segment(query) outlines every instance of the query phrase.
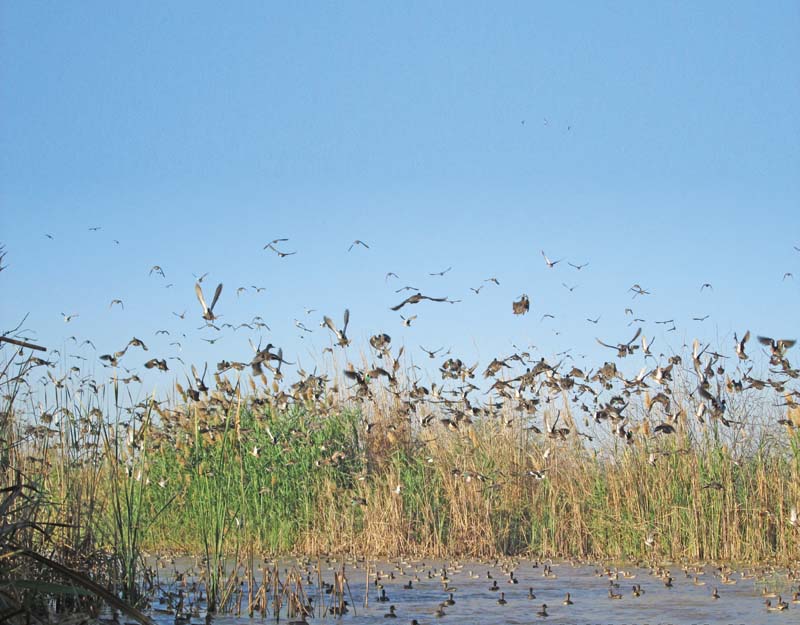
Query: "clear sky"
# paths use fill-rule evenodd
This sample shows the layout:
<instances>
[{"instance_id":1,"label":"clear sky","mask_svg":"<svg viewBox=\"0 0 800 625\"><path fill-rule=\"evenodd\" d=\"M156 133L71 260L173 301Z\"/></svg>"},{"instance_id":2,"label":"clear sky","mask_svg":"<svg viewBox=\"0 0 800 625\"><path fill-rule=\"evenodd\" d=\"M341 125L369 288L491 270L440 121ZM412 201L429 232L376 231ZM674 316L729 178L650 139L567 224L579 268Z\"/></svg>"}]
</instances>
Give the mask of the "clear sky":
<instances>
[{"instance_id":1,"label":"clear sky","mask_svg":"<svg viewBox=\"0 0 800 625\"><path fill-rule=\"evenodd\" d=\"M452 347L454 355L483 362L533 343L545 357L570 348L596 365L615 354L595 344L595 336L614 343L628 339L639 325L656 341L654 351L676 349L697 335L731 349L733 331L799 337L800 326L800 107L800 5L796 2L406 2L68 3L12 1L0 3L0 238L7 248L6 269L0 276L0 331L11 329L28 312L25 335L51 348L76 350L69 337L93 339L99 354L121 349L133 335L149 344L147 355L134 351L122 364L140 367L146 358L179 355L188 362L250 359L249 339L277 344L311 370L332 336L318 325L324 313L338 322L349 306L354 362L369 335L384 330L427 365L419 347ZM241 323L261 314L272 332L198 330L202 324L192 276L207 272L206 294L223 281L219 323ZM409 294L393 292L404 284L462 301L457 304L422 303L400 311L419 316L408 329L390 308ZM531 312L522 318L511 315L511 302L524 292L531 298ZM290 238L278 248L296 254L282 258L262 246L278 236ZM88 368L101 366L93 351L83 346ZM652 294L634 298L629 289L636 282ZM294 318L315 330L302 339ZM561 263L549 270L539 250ZM347 249L355 238L371 246ZM148 273L161 265L166 277Z\"/></svg>"}]
</instances>

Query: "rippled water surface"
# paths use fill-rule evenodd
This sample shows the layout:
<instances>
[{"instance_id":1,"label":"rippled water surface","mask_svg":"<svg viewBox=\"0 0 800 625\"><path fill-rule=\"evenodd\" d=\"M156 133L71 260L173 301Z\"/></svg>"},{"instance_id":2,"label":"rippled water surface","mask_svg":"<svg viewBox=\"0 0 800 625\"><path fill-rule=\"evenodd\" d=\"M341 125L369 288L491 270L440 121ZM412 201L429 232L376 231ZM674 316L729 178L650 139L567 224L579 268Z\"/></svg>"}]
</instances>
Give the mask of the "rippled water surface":
<instances>
[{"instance_id":1,"label":"rippled water surface","mask_svg":"<svg viewBox=\"0 0 800 625\"><path fill-rule=\"evenodd\" d=\"M350 611L340 618L329 614L322 618L318 607L308 623L335 622L359 624L386 622L390 604L396 606L396 623L409 623L415 618L421 623L509 624L526 623L764 623L800 623L800 603L792 603L793 592L798 590L798 582L789 580L785 570L743 577L739 570L729 576L736 584L722 584L719 572L712 566L702 567L697 576L677 566L671 567L672 588L648 569L619 567L632 577L601 575L595 567L552 564L553 577L543 576L543 566L530 561L520 561L514 569L515 585L499 566L475 562L447 566L448 586L453 587L454 605L444 607L445 616L436 616L435 611L448 597L441 580L442 562L430 561L378 562L373 566L369 584L369 602L365 608L366 564L346 564L345 569L350 590ZM191 572L191 562L178 560L159 570L163 590L175 593L183 586L174 582L175 573ZM274 622L274 614L249 618L245 616L217 616L212 621L221 625L235 625L257 621ZM312 576L313 585L306 584L304 571L304 591L314 598L314 606L329 605L331 597L319 591L316 571ZM158 623L174 625L175 621L166 604L155 600L151 615ZM784 612L768 612L764 592L777 592L789 605ZM375 568L383 573L380 581L390 601L380 602L374 574ZM332 583L335 564L323 564L323 581ZM205 624L204 606L200 604L190 623ZM609 589L612 582L620 586L613 591L622 595L622 599L610 599ZM638 583L644 592L636 598L631 590ZM547 604L547 617L537 615L543 604ZM282 580L290 562L280 564ZM567 591L571 595L572 605L563 605ZM501 593L505 593L506 605L498 604ZM719 600L711 597L714 587L718 589ZM288 622L284 611L280 622ZM530 588L536 599L528 598ZM490 590L496 581L497 591ZM771 597L773 606L779 600ZM411 581L412 589L404 588Z\"/></svg>"}]
</instances>

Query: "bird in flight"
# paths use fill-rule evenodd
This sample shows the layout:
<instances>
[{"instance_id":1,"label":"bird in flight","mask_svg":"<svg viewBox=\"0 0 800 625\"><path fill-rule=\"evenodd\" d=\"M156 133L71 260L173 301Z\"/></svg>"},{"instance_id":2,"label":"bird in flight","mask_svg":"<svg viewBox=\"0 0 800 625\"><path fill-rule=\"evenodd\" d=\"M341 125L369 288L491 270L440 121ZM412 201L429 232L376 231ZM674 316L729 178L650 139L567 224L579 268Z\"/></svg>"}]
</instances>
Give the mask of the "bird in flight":
<instances>
[{"instance_id":1,"label":"bird in flight","mask_svg":"<svg viewBox=\"0 0 800 625\"><path fill-rule=\"evenodd\" d=\"M413 315L407 318L402 315L400 315L401 318L404 326L406 327L410 327L412 323L417 317L417 315Z\"/></svg>"},{"instance_id":2,"label":"bird in flight","mask_svg":"<svg viewBox=\"0 0 800 625\"><path fill-rule=\"evenodd\" d=\"M65 323L71 322L70 321L74 318L75 318L80 315L75 313L68 315L62 312L63 313L61 313Z\"/></svg>"},{"instance_id":3,"label":"bird in flight","mask_svg":"<svg viewBox=\"0 0 800 625\"><path fill-rule=\"evenodd\" d=\"M706 320L710 315L708 314L704 315L706 316L698 317L693 317L692 320L695 321L701 322Z\"/></svg>"},{"instance_id":4,"label":"bird in flight","mask_svg":"<svg viewBox=\"0 0 800 625\"><path fill-rule=\"evenodd\" d=\"M548 257L543 250L541 250L541 254L543 257L548 267L552 269L557 264L563 260L563 259L556 260L554 261L548 258Z\"/></svg>"},{"instance_id":5,"label":"bird in flight","mask_svg":"<svg viewBox=\"0 0 800 625\"><path fill-rule=\"evenodd\" d=\"M346 347L350 342L346 335L346 331L349 323L350 314L348 309L344 310L343 327L341 331L337 329L337 328L333 321L328 316L323 316L323 325L328 327L333 332L337 339L337 344L342 347Z\"/></svg>"},{"instance_id":6,"label":"bird in flight","mask_svg":"<svg viewBox=\"0 0 800 625\"><path fill-rule=\"evenodd\" d=\"M428 300L436 302L443 302L447 301L447 298L438 298L426 296L419 293L415 293L399 304L389 309L396 312L408 304L416 304L424 300Z\"/></svg>"},{"instance_id":7,"label":"bird in flight","mask_svg":"<svg viewBox=\"0 0 800 625\"><path fill-rule=\"evenodd\" d=\"M264 246L263 249L268 249L266 248L274 249L274 245L281 242L286 242L290 240L287 238L276 238L271 241Z\"/></svg>"},{"instance_id":8,"label":"bird in flight","mask_svg":"<svg viewBox=\"0 0 800 625\"><path fill-rule=\"evenodd\" d=\"M518 315L522 315L526 314L529 310L530 303L527 295L523 294L518 301L512 302L512 308L513 314Z\"/></svg>"},{"instance_id":9,"label":"bird in flight","mask_svg":"<svg viewBox=\"0 0 800 625\"><path fill-rule=\"evenodd\" d=\"M596 325L599 321L600 320L600 316L599 315L596 319L586 318L587 321L592 323Z\"/></svg>"},{"instance_id":10,"label":"bird in flight","mask_svg":"<svg viewBox=\"0 0 800 625\"><path fill-rule=\"evenodd\" d=\"M391 276L392 277L399 279L399 277L396 273L392 272L388 272L385 277L385 282L388 282L388 280Z\"/></svg>"},{"instance_id":11,"label":"bird in flight","mask_svg":"<svg viewBox=\"0 0 800 625\"><path fill-rule=\"evenodd\" d=\"M435 350L431 350L427 349L420 345L420 347L424 352L428 354L429 358L433 359L434 357L435 359L436 354L444 349L444 347L439 348Z\"/></svg>"},{"instance_id":12,"label":"bird in flight","mask_svg":"<svg viewBox=\"0 0 800 625\"><path fill-rule=\"evenodd\" d=\"M439 272L429 273L430 276L443 276L447 273L452 269L452 265L446 269L442 271Z\"/></svg>"},{"instance_id":13,"label":"bird in flight","mask_svg":"<svg viewBox=\"0 0 800 625\"><path fill-rule=\"evenodd\" d=\"M100 227L89 227L88 230L91 231L95 232L100 230L102 228Z\"/></svg>"},{"instance_id":14,"label":"bird in flight","mask_svg":"<svg viewBox=\"0 0 800 625\"><path fill-rule=\"evenodd\" d=\"M199 282L197 282L195 286L195 291L198 299L203 309L203 313L202 318L208 321L212 321L216 319L213 310L219 298L222 291L223 285L222 283L218 284L210 306L207 305Z\"/></svg>"},{"instance_id":15,"label":"bird in flight","mask_svg":"<svg viewBox=\"0 0 800 625\"><path fill-rule=\"evenodd\" d=\"M499 286L500 284L497 278L495 277L491 277L486 279L485 278L484 282L492 282L496 285Z\"/></svg>"},{"instance_id":16,"label":"bird in flight","mask_svg":"<svg viewBox=\"0 0 800 625\"><path fill-rule=\"evenodd\" d=\"M634 284L629 290L634 292L633 298L634 298L638 295L648 295L651 293L650 292L644 289L638 284Z\"/></svg>"},{"instance_id":17,"label":"bird in flight","mask_svg":"<svg viewBox=\"0 0 800 625\"><path fill-rule=\"evenodd\" d=\"M577 265L570 262L568 262L569 265L579 271L583 268L587 266L588 266L588 262L581 264Z\"/></svg>"},{"instance_id":18,"label":"bird in flight","mask_svg":"<svg viewBox=\"0 0 800 625\"><path fill-rule=\"evenodd\" d=\"M152 275L154 272L160 275L165 278L165 275L163 270L160 266L156 265L154 265L150 270L149 275Z\"/></svg>"},{"instance_id":19,"label":"bird in flight","mask_svg":"<svg viewBox=\"0 0 800 625\"><path fill-rule=\"evenodd\" d=\"M368 249L371 247L368 244L361 240L355 239L348 249L348 252L352 250L354 246L360 245Z\"/></svg>"},{"instance_id":20,"label":"bird in flight","mask_svg":"<svg viewBox=\"0 0 800 625\"><path fill-rule=\"evenodd\" d=\"M713 291L713 286L709 283L703 283L700 288L701 293L705 288L707 288Z\"/></svg>"},{"instance_id":21,"label":"bird in flight","mask_svg":"<svg viewBox=\"0 0 800 625\"><path fill-rule=\"evenodd\" d=\"M117 304L120 305L123 310L124 310L124 304L122 300L120 299L113 299L109 305L109 309L113 307L113 305Z\"/></svg>"}]
</instances>

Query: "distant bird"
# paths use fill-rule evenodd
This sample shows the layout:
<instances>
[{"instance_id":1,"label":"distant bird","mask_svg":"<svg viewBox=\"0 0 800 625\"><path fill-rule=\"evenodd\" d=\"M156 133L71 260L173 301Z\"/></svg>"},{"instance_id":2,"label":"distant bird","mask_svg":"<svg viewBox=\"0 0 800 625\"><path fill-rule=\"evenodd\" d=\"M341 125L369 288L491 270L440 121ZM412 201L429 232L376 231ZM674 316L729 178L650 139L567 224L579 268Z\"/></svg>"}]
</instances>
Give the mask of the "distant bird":
<instances>
[{"instance_id":1,"label":"distant bird","mask_svg":"<svg viewBox=\"0 0 800 625\"><path fill-rule=\"evenodd\" d=\"M172 314L179 318L180 319L184 319L185 317L186 312L185 310L181 313L180 314L173 311Z\"/></svg>"},{"instance_id":2,"label":"distant bird","mask_svg":"<svg viewBox=\"0 0 800 625\"><path fill-rule=\"evenodd\" d=\"M385 282L388 282L388 279L391 277L395 277L393 278L399 279L399 277L396 273L392 272L388 272L385 277Z\"/></svg>"},{"instance_id":3,"label":"distant bird","mask_svg":"<svg viewBox=\"0 0 800 625\"><path fill-rule=\"evenodd\" d=\"M629 290L634 292L633 298L634 298L638 295L647 295L651 294L650 292L644 289L638 284L634 284Z\"/></svg>"},{"instance_id":4,"label":"distant bird","mask_svg":"<svg viewBox=\"0 0 800 625\"><path fill-rule=\"evenodd\" d=\"M763 336L758 336L757 339L763 345L770 347L772 355L778 359L782 359L786 350L792 347L796 344L796 340L782 339L775 339Z\"/></svg>"},{"instance_id":5,"label":"distant bird","mask_svg":"<svg viewBox=\"0 0 800 625\"><path fill-rule=\"evenodd\" d=\"M436 354L444 349L444 347L439 348L435 350L431 350L427 349L420 345L420 349L422 349L431 359L435 358Z\"/></svg>"},{"instance_id":6,"label":"distant bird","mask_svg":"<svg viewBox=\"0 0 800 625\"><path fill-rule=\"evenodd\" d=\"M267 249L269 248L274 249L274 245L281 242L286 242L290 240L287 238L276 238L271 241L264 246L263 249Z\"/></svg>"},{"instance_id":7,"label":"distant bird","mask_svg":"<svg viewBox=\"0 0 800 625\"><path fill-rule=\"evenodd\" d=\"M578 265L573 264L569 262L568 263L569 265L577 270L580 270L585 267L588 266L589 263L588 262Z\"/></svg>"},{"instance_id":8,"label":"distant bird","mask_svg":"<svg viewBox=\"0 0 800 625\"><path fill-rule=\"evenodd\" d=\"M341 331L337 329L337 328L333 321L328 316L323 316L323 325L328 327L333 332L337 339L337 344L342 347L346 347L350 342L346 335L347 328L350 316L349 309L344 310L343 327Z\"/></svg>"},{"instance_id":9,"label":"distant bird","mask_svg":"<svg viewBox=\"0 0 800 625\"><path fill-rule=\"evenodd\" d=\"M147 275L152 275L154 272L160 275L165 278L165 274L163 270L160 266L156 265L154 265L150 270L149 274Z\"/></svg>"},{"instance_id":10,"label":"distant bird","mask_svg":"<svg viewBox=\"0 0 800 625\"><path fill-rule=\"evenodd\" d=\"M713 286L709 283L703 283L700 288L701 293L705 288L707 288L713 291Z\"/></svg>"},{"instance_id":11,"label":"distant bird","mask_svg":"<svg viewBox=\"0 0 800 625\"><path fill-rule=\"evenodd\" d=\"M568 290L569 292L573 292L577 287L579 285L576 285L571 287L567 285L568 284L562 282L562 286Z\"/></svg>"},{"instance_id":12,"label":"distant bird","mask_svg":"<svg viewBox=\"0 0 800 625\"><path fill-rule=\"evenodd\" d=\"M496 277L491 277L486 279L485 278L484 282L492 282L498 286L501 285Z\"/></svg>"},{"instance_id":13,"label":"distant bird","mask_svg":"<svg viewBox=\"0 0 800 625\"><path fill-rule=\"evenodd\" d=\"M156 368L162 371L168 371L166 360L153 358L146 362L144 366L149 369Z\"/></svg>"},{"instance_id":14,"label":"distant bird","mask_svg":"<svg viewBox=\"0 0 800 625\"><path fill-rule=\"evenodd\" d=\"M530 304L528 296L525 294L523 294L518 301L512 302L512 310L513 314L518 315L522 315L526 314L529 310Z\"/></svg>"},{"instance_id":15,"label":"distant bird","mask_svg":"<svg viewBox=\"0 0 800 625\"><path fill-rule=\"evenodd\" d=\"M393 311L397 311L404 307L405 305L416 304L424 300L429 300L435 302L443 302L447 301L447 298L438 298L426 296L419 293L415 293L396 306L389 308Z\"/></svg>"},{"instance_id":16,"label":"distant bird","mask_svg":"<svg viewBox=\"0 0 800 625\"><path fill-rule=\"evenodd\" d=\"M62 312L61 314L63 318L65 323L69 322L73 319L79 316L80 315L75 313L68 315Z\"/></svg>"},{"instance_id":17,"label":"distant bird","mask_svg":"<svg viewBox=\"0 0 800 625\"><path fill-rule=\"evenodd\" d=\"M740 342L738 339L736 334L734 334L735 348L735 352L740 360L745 360L748 358L745 352L745 346L748 341L750 337L750 333L748 329Z\"/></svg>"},{"instance_id":18,"label":"distant bird","mask_svg":"<svg viewBox=\"0 0 800 625\"><path fill-rule=\"evenodd\" d=\"M546 318L555 319L555 315L549 313L544 313L540 319L540 323L541 322Z\"/></svg>"},{"instance_id":19,"label":"distant bird","mask_svg":"<svg viewBox=\"0 0 800 625\"><path fill-rule=\"evenodd\" d=\"M370 246L368 244L361 240L355 239L348 249L348 252L352 250L354 246L360 245L368 249L369 249Z\"/></svg>"},{"instance_id":20,"label":"distant bird","mask_svg":"<svg viewBox=\"0 0 800 625\"><path fill-rule=\"evenodd\" d=\"M541 254L543 257L548 267L552 269L557 264L563 260L564 259L560 259L555 261L550 260L543 250L541 250Z\"/></svg>"},{"instance_id":21,"label":"distant bird","mask_svg":"<svg viewBox=\"0 0 800 625\"><path fill-rule=\"evenodd\" d=\"M636 332L632 339L626 343L620 343L615 346L604 343L598 338L595 340L601 345L609 348L618 350L618 357L623 358L628 355L632 355L634 351L639 348L634 343L640 335L642 330L640 326Z\"/></svg>"},{"instance_id":22,"label":"distant bird","mask_svg":"<svg viewBox=\"0 0 800 625\"><path fill-rule=\"evenodd\" d=\"M120 299L113 299L109 305L109 309L113 307L113 305L117 304L121 306L122 309L124 309L124 304L122 300Z\"/></svg>"},{"instance_id":23,"label":"distant bird","mask_svg":"<svg viewBox=\"0 0 800 625\"><path fill-rule=\"evenodd\" d=\"M786 272L783 276L783 281L784 281L788 278L794 279L793 278L793 274L790 272Z\"/></svg>"},{"instance_id":24,"label":"distant bird","mask_svg":"<svg viewBox=\"0 0 800 625\"><path fill-rule=\"evenodd\" d=\"M701 317L693 317L692 320L701 322L706 320L711 315L707 314L705 316Z\"/></svg>"},{"instance_id":25,"label":"distant bird","mask_svg":"<svg viewBox=\"0 0 800 625\"><path fill-rule=\"evenodd\" d=\"M401 318L404 326L406 327L410 327L412 323L417 317L417 315L413 315L407 318L401 315L400 316Z\"/></svg>"},{"instance_id":26,"label":"distant bird","mask_svg":"<svg viewBox=\"0 0 800 625\"><path fill-rule=\"evenodd\" d=\"M482 285L476 288L472 287L470 287L470 290L474 292L477 296L479 294L484 285Z\"/></svg>"},{"instance_id":27,"label":"distant bird","mask_svg":"<svg viewBox=\"0 0 800 625\"><path fill-rule=\"evenodd\" d=\"M596 319L586 318L586 322L587 321L596 325L599 321L601 317L602 316L598 316Z\"/></svg>"},{"instance_id":28,"label":"distant bird","mask_svg":"<svg viewBox=\"0 0 800 625\"><path fill-rule=\"evenodd\" d=\"M46 237L52 240L53 239L55 238L50 234L45 234Z\"/></svg>"},{"instance_id":29,"label":"distant bird","mask_svg":"<svg viewBox=\"0 0 800 625\"><path fill-rule=\"evenodd\" d=\"M95 232L100 230L103 227L89 227L88 230L91 231Z\"/></svg>"},{"instance_id":30,"label":"distant bird","mask_svg":"<svg viewBox=\"0 0 800 625\"><path fill-rule=\"evenodd\" d=\"M203 313L202 318L208 321L212 321L216 319L213 310L219 298L222 291L223 285L222 283L218 284L212 301L210 306L207 305L203 295L203 290L198 281L195 286L195 291L198 299L203 309Z\"/></svg>"},{"instance_id":31,"label":"distant bird","mask_svg":"<svg viewBox=\"0 0 800 625\"><path fill-rule=\"evenodd\" d=\"M447 273L452 269L452 266L444 270L439 272L429 273L430 276L443 276Z\"/></svg>"}]
</instances>

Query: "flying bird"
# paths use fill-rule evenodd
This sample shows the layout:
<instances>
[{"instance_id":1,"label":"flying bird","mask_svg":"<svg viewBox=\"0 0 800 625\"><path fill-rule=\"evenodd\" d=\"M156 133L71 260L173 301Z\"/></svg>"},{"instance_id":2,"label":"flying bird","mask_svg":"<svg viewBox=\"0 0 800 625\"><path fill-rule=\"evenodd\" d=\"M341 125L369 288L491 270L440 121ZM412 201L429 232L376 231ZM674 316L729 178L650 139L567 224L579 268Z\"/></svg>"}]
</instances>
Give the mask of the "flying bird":
<instances>
[{"instance_id":1,"label":"flying bird","mask_svg":"<svg viewBox=\"0 0 800 625\"><path fill-rule=\"evenodd\" d=\"M337 344L342 347L349 345L350 341L346 336L346 332L350 316L349 309L344 310L343 327L341 331L337 329L336 325L334 323L329 317L325 316L323 318L323 325L328 327L333 332L337 339Z\"/></svg>"},{"instance_id":2,"label":"flying bird","mask_svg":"<svg viewBox=\"0 0 800 625\"><path fill-rule=\"evenodd\" d=\"M109 305L109 309L113 307L113 305L117 304L121 306L122 309L124 309L124 304L122 300L120 299L113 299Z\"/></svg>"},{"instance_id":3,"label":"flying bird","mask_svg":"<svg viewBox=\"0 0 800 625\"><path fill-rule=\"evenodd\" d=\"M368 244L361 240L355 239L348 249L348 252L352 250L354 246L360 245L368 249L371 247Z\"/></svg>"},{"instance_id":4,"label":"flying bird","mask_svg":"<svg viewBox=\"0 0 800 625\"><path fill-rule=\"evenodd\" d=\"M264 246L263 249L265 249L269 248L274 249L274 245L281 242L286 242L290 240L287 238L276 238L271 241Z\"/></svg>"},{"instance_id":5,"label":"flying bird","mask_svg":"<svg viewBox=\"0 0 800 625\"><path fill-rule=\"evenodd\" d=\"M570 262L568 262L569 265L579 271L583 268L587 266L588 266L588 262L581 264L577 265Z\"/></svg>"},{"instance_id":6,"label":"flying bird","mask_svg":"<svg viewBox=\"0 0 800 625\"><path fill-rule=\"evenodd\" d=\"M65 323L71 322L70 321L74 318L75 318L80 315L75 313L68 315L63 312L61 313Z\"/></svg>"},{"instance_id":7,"label":"flying bird","mask_svg":"<svg viewBox=\"0 0 800 625\"><path fill-rule=\"evenodd\" d=\"M207 305L199 282L197 282L195 286L195 291L198 299L203 309L203 313L202 318L208 321L212 321L216 319L213 310L219 298L222 291L223 285L222 283L218 284L212 301L210 306Z\"/></svg>"},{"instance_id":8,"label":"flying bird","mask_svg":"<svg viewBox=\"0 0 800 625\"><path fill-rule=\"evenodd\" d=\"M424 300L428 300L436 302L443 302L447 301L447 298L438 298L426 296L419 293L415 293L399 304L389 309L396 312L408 304L416 304Z\"/></svg>"},{"instance_id":9,"label":"flying bird","mask_svg":"<svg viewBox=\"0 0 800 625\"><path fill-rule=\"evenodd\" d=\"M701 293L705 288L707 288L713 291L713 286L709 283L703 283L700 288Z\"/></svg>"},{"instance_id":10,"label":"flying bird","mask_svg":"<svg viewBox=\"0 0 800 625\"><path fill-rule=\"evenodd\" d=\"M447 273L452 269L452 266L444 270L439 272L429 273L430 276L443 276Z\"/></svg>"},{"instance_id":11,"label":"flying bird","mask_svg":"<svg viewBox=\"0 0 800 625\"><path fill-rule=\"evenodd\" d=\"M513 314L518 315L522 315L526 314L529 310L530 304L528 296L525 294L523 294L518 301L512 302L512 308Z\"/></svg>"},{"instance_id":12,"label":"flying bird","mask_svg":"<svg viewBox=\"0 0 800 625\"><path fill-rule=\"evenodd\" d=\"M557 264L563 260L564 259L560 259L555 261L550 260L543 250L541 250L541 254L543 257L548 267L552 269Z\"/></svg>"},{"instance_id":13,"label":"flying bird","mask_svg":"<svg viewBox=\"0 0 800 625\"><path fill-rule=\"evenodd\" d=\"M160 277L165 277L164 271L163 270L160 266L156 265L154 265L150 270L149 275L152 275L154 272L160 275L162 276Z\"/></svg>"}]
</instances>

